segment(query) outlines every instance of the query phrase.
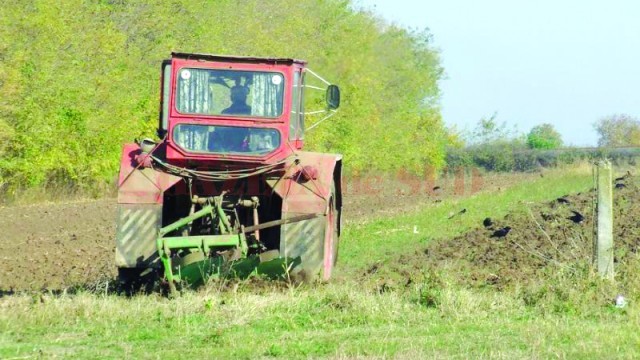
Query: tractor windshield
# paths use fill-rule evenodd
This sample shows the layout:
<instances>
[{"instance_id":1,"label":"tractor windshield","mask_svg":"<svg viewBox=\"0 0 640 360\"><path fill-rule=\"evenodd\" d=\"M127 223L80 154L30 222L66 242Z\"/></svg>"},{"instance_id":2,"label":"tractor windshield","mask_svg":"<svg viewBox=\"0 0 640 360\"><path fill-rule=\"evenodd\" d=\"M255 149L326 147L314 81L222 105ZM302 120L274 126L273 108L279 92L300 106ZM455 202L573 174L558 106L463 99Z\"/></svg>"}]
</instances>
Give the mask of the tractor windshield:
<instances>
[{"instance_id":1,"label":"tractor windshield","mask_svg":"<svg viewBox=\"0 0 640 360\"><path fill-rule=\"evenodd\" d=\"M230 153L249 155L263 155L272 152L280 146L280 136L278 131L274 129L222 126L217 126L186 124L178 124L173 131L173 138L175 143L185 150L191 152L231 154Z\"/></svg>"},{"instance_id":2,"label":"tractor windshield","mask_svg":"<svg viewBox=\"0 0 640 360\"><path fill-rule=\"evenodd\" d=\"M187 114L246 116L272 118L282 115L284 84L284 78L281 73L190 68L181 68L177 74L176 107L178 112Z\"/></svg>"}]
</instances>

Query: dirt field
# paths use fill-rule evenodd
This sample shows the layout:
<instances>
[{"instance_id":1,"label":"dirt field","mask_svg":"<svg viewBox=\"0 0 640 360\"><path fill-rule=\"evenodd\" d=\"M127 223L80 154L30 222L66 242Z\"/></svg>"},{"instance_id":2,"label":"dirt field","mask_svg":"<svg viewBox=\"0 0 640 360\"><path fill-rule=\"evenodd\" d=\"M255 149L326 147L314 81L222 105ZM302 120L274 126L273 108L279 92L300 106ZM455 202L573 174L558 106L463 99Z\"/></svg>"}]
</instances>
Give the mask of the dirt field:
<instances>
[{"instance_id":1,"label":"dirt field","mask_svg":"<svg viewBox=\"0 0 640 360\"><path fill-rule=\"evenodd\" d=\"M116 270L113 264L115 247L114 243L116 206L115 199L92 200L0 207L0 227L4 230L0 252L0 294L32 290L58 290L79 285L87 286L116 277ZM348 180L343 214L347 225L353 221L364 221L372 217L412 211L424 204L471 193L469 180L465 189L457 186L454 178L438 180L436 190L426 188L429 184L419 182L419 189L409 181L374 180L370 188L365 190L362 181ZM483 191L497 191L516 182L522 181L538 174L512 174L486 177L481 182ZM435 253L442 258L450 255L444 248Z\"/></svg>"},{"instance_id":2,"label":"dirt field","mask_svg":"<svg viewBox=\"0 0 640 360\"><path fill-rule=\"evenodd\" d=\"M404 255L383 271L387 274L399 274L403 276L392 285L397 286L423 280L426 267L434 273L445 270L448 274L456 274L455 279L460 285L475 287L489 287L500 289L518 284L538 281L560 271L571 271L588 264L592 254L594 234L594 207L595 189L584 193L570 194L545 203L527 204L525 211L491 219L492 225L479 223L477 228L457 237L434 242L414 254ZM637 224L640 213L640 190L636 178L628 176L616 182L614 189L614 237L616 244L615 258L617 279L625 278L625 269L620 260L625 254L636 253L640 246L640 229ZM383 277L374 264L364 276ZM504 235L506 227L511 229Z\"/></svg>"},{"instance_id":3,"label":"dirt field","mask_svg":"<svg viewBox=\"0 0 640 360\"><path fill-rule=\"evenodd\" d=\"M16 206L0 208L0 226L3 230L0 252L0 292L7 292L25 290L58 289L79 284L84 284L115 275L113 264L115 224L113 220L115 216L115 200L107 200L72 202L68 203L49 203L25 206Z\"/></svg>"}]
</instances>

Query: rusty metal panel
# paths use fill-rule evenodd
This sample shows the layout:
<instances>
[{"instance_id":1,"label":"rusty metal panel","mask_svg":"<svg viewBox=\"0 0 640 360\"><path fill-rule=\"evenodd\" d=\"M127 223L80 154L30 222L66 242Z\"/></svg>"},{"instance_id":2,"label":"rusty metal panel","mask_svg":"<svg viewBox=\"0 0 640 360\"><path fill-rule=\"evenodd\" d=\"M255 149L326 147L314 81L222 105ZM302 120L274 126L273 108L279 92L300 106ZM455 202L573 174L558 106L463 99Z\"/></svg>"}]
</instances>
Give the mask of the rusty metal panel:
<instances>
[{"instance_id":1,"label":"rusty metal panel","mask_svg":"<svg viewBox=\"0 0 640 360\"><path fill-rule=\"evenodd\" d=\"M324 255L324 249L326 222L326 216L321 216L313 219L282 225L281 228L281 233L280 252L282 256L293 258L300 256L302 261L302 265L306 273L313 276L319 274L322 270ZM282 218L302 215L301 213L285 213Z\"/></svg>"},{"instance_id":2,"label":"rusty metal panel","mask_svg":"<svg viewBox=\"0 0 640 360\"><path fill-rule=\"evenodd\" d=\"M121 267L148 267L157 257L156 240L162 224L162 204L118 204L116 240L116 251L115 258L116 266Z\"/></svg>"}]
</instances>

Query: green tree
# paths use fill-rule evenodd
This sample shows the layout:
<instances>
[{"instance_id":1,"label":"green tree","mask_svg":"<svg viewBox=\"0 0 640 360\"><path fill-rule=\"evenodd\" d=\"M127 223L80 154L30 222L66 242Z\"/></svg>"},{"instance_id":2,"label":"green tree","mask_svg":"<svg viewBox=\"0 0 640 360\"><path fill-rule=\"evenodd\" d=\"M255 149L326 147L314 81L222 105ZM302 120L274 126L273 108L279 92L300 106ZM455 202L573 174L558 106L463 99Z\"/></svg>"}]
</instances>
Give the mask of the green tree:
<instances>
[{"instance_id":1,"label":"green tree","mask_svg":"<svg viewBox=\"0 0 640 360\"><path fill-rule=\"evenodd\" d=\"M472 145L494 143L492 142L500 141L509 142L517 138L517 134L518 132L516 128L509 129L506 122L499 123L497 119L498 114L496 112L490 116L481 118L477 123L474 129L467 137L467 142Z\"/></svg>"},{"instance_id":2,"label":"green tree","mask_svg":"<svg viewBox=\"0 0 640 360\"><path fill-rule=\"evenodd\" d=\"M533 127L527 136L527 144L530 148L535 149L555 149L561 147L563 143L562 138L559 132L557 132L553 125L546 123Z\"/></svg>"},{"instance_id":3,"label":"green tree","mask_svg":"<svg viewBox=\"0 0 640 360\"><path fill-rule=\"evenodd\" d=\"M311 150L343 153L349 169L397 170L404 167L418 173L425 164L442 167L449 137L440 115L438 82L444 73L429 32L408 30L385 22L370 13L356 10L351 0L283 0L276 2L257 0L219 0L207 2L176 0L169 2L159 0L95 1L69 0L31 0L7 2L0 9L0 191L6 183L14 187L43 186L60 184L90 188L98 183L111 182L117 173L122 144L138 137L152 137L157 124L160 64L172 51L303 58L312 68L343 88L343 103L337 115L305 135L306 147ZM309 126L322 118L309 116L306 120ZM319 104L309 104L306 109L316 110Z\"/></svg>"},{"instance_id":4,"label":"green tree","mask_svg":"<svg viewBox=\"0 0 640 360\"><path fill-rule=\"evenodd\" d=\"M506 123L498 124L497 119L497 113L495 113L489 117L484 117L479 120L472 134L471 142L480 144L495 141L507 137Z\"/></svg>"},{"instance_id":5,"label":"green tree","mask_svg":"<svg viewBox=\"0 0 640 360\"><path fill-rule=\"evenodd\" d=\"M479 166L489 171L512 171L515 165L514 156L514 151L522 149L524 145L524 141L515 128L511 129L508 128L506 122L498 123L496 114L491 115L493 116L481 118L476 125L475 129L467 137L467 142L468 146L464 149L456 149L449 146L447 157L448 165L455 167L458 166Z\"/></svg>"},{"instance_id":6,"label":"green tree","mask_svg":"<svg viewBox=\"0 0 640 360\"><path fill-rule=\"evenodd\" d=\"M640 120L629 115L623 114L613 114L600 119L593 125L599 136L598 145L605 147L640 146Z\"/></svg>"}]
</instances>

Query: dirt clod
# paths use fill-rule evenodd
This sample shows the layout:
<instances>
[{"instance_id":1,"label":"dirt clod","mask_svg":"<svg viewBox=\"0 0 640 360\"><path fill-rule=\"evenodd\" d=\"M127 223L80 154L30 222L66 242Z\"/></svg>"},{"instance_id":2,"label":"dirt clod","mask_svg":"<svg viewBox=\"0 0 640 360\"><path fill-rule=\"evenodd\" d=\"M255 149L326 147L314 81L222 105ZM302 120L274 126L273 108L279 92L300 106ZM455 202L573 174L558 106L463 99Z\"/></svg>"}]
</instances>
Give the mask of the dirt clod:
<instances>
[{"instance_id":1,"label":"dirt clod","mask_svg":"<svg viewBox=\"0 0 640 360\"><path fill-rule=\"evenodd\" d=\"M491 286L499 289L519 283L524 284L531 281L538 281L545 276L561 269L571 268L590 261L594 236L594 206L595 190L583 193L563 196L550 202L528 205L525 211L509 214L501 219L491 219L491 226L486 222L465 234L449 239L441 239L430 244L422 251L413 256L403 255L401 261L389 262L400 264L395 268L386 269L385 275L392 273L399 274L410 268L420 269L417 273L427 270L448 273L461 285L475 287ZM634 178L626 175L625 186L614 193L614 236L616 243L616 258L621 260L626 254L636 254L640 246L640 228L637 220L640 216L640 190ZM379 271L369 276L381 276Z\"/></svg>"}]
</instances>

